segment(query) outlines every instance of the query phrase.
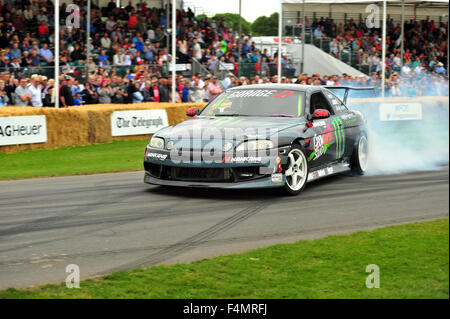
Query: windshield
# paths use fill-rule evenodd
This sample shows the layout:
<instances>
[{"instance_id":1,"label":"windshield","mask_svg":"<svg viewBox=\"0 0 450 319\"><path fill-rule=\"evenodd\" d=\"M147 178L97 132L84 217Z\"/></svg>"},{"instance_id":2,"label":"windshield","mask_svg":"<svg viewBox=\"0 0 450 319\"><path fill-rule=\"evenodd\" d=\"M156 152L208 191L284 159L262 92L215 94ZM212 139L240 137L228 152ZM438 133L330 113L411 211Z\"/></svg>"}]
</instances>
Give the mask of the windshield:
<instances>
[{"instance_id":1,"label":"windshield","mask_svg":"<svg viewBox=\"0 0 450 319\"><path fill-rule=\"evenodd\" d=\"M303 92L291 90L275 89L241 89L222 93L207 105L201 113L204 116L254 116L277 117L297 117L303 115L304 103Z\"/></svg>"}]
</instances>

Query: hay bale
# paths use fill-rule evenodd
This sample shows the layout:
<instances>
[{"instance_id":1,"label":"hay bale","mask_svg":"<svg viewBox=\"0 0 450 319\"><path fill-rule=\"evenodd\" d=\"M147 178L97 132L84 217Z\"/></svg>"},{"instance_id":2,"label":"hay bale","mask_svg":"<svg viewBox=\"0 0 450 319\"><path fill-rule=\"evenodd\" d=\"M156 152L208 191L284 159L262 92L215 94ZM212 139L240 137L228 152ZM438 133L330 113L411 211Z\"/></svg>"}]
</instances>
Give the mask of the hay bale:
<instances>
[{"instance_id":1,"label":"hay bale","mask_svg":"<svg viewBox=\"0 0 450 319\"><path fill-rule=\"evenodd\" d=\"M109 104L91 105L57 109L53 108L19 107L0 107L0 117L13 116L45 115L47 123L47 143L0 146L0 152L15 152L23 150L44 149L53 149L65 146L84 145L98 143L109 142L116 140L149 139L151 135L143 135L111 137L110 117L111 113L115 111L135 110L166 109L170 126L183 121L188 118L185 114L187 109L191 107L196 107L203 108L207 103L180 103L176 104L168 103L141 103L139 104L125 104L121 105Z\"/></svg>"}]
</instances>

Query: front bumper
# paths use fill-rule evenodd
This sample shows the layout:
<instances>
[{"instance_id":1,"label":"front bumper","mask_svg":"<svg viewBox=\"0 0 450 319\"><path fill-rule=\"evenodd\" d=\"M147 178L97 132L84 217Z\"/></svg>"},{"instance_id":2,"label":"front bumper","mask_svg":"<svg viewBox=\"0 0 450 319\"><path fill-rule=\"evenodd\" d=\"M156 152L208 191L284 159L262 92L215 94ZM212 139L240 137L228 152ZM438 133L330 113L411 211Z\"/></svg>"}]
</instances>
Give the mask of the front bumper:
<instances>
[{"instance_id":1,"label":"front bumper","mask_svg":"<svg viewBox=\"0 0 450 319\"><path fill-rule=\"evenodd\" d=\"M149 184L173 186L217 188L266 188L281 187L285 185L286 180L284 174L278 172L277 157L283 167L287 162L287 157L288 147L280 147L268 156L246 157L234 157L223 153L220 160L211 161L194 160L198 158L197 154L191 152L189 161L175 161L171 159L171 155L169 151L147 148L144 160L144 165L145 171L144 182Z\"/></svg>"}]
</instances>

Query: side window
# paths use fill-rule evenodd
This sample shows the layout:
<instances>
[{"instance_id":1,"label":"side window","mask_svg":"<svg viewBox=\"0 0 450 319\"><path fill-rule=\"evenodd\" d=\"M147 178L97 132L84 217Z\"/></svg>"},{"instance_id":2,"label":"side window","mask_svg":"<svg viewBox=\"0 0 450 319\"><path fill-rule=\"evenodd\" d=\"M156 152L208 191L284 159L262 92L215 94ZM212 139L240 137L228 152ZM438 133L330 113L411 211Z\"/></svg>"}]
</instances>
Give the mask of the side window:
<instances>
[{"instance_id":1,"label":"side window","mask_svg":"<svg viewBox=\"0 0 450 319\"><path fill-rule=\"evenodd\" d=\"M335 113L333 109L331 107L328 101L324 95L320 92L316 92L311 95L310 102L310 114L313 114L315 110L320 109L324 109L329 111L330 115L334 115Z\"/></svg>"},{"instance_id":2,"label":"side window","mask_svg":"<svg viewBox=\"0 0 450 319\"><path fill-rule=\"evenodd\" d=\"M344 112L348 110L344 103L334 94L331 92L326 92L326 94L328 98L332 105L332 106L336 113Z\"/></svg>"}]
</instances>

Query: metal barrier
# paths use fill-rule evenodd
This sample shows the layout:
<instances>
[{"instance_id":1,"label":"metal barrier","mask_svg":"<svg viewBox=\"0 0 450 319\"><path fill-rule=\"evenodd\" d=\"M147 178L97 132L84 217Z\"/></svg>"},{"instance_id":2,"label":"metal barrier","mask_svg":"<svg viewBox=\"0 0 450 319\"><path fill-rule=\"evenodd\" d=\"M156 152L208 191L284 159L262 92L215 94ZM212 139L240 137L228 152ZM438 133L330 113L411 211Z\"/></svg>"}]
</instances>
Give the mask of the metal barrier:
<instances>
[{"instance_id":1,"label":"metal barrier","mask_svg":"<svg viewBox=\"0 0 450 319\"><path fill-rule=\"evenodd\" d=\"M170 65L168 64L159 65L155 64L143 64L139 65L129 65L125 66L111 65L97 65L89 67L89 73L102 74L106 76L112 76L116 75L122 77L135 73L141 70L157 76L170 76ZM0 73L6 71L11 73L15 78L30 77L34 74L45 76L48 78L54 78L55 70L54 65L45 64L41 63L41 65L37 67L20 67L16 68L12 66L4 67L0 67ZM72 62L60 66L60 75L69 75L77 78L83 73L88 71L88 66L83 62ZM185 76L189 76L195 73L197 69L194 68L195 62L192 65L178 64L177 65L177 73L181 73ZM185 66L179 69L178 67Z\"/></svg>"}]
</instances>

